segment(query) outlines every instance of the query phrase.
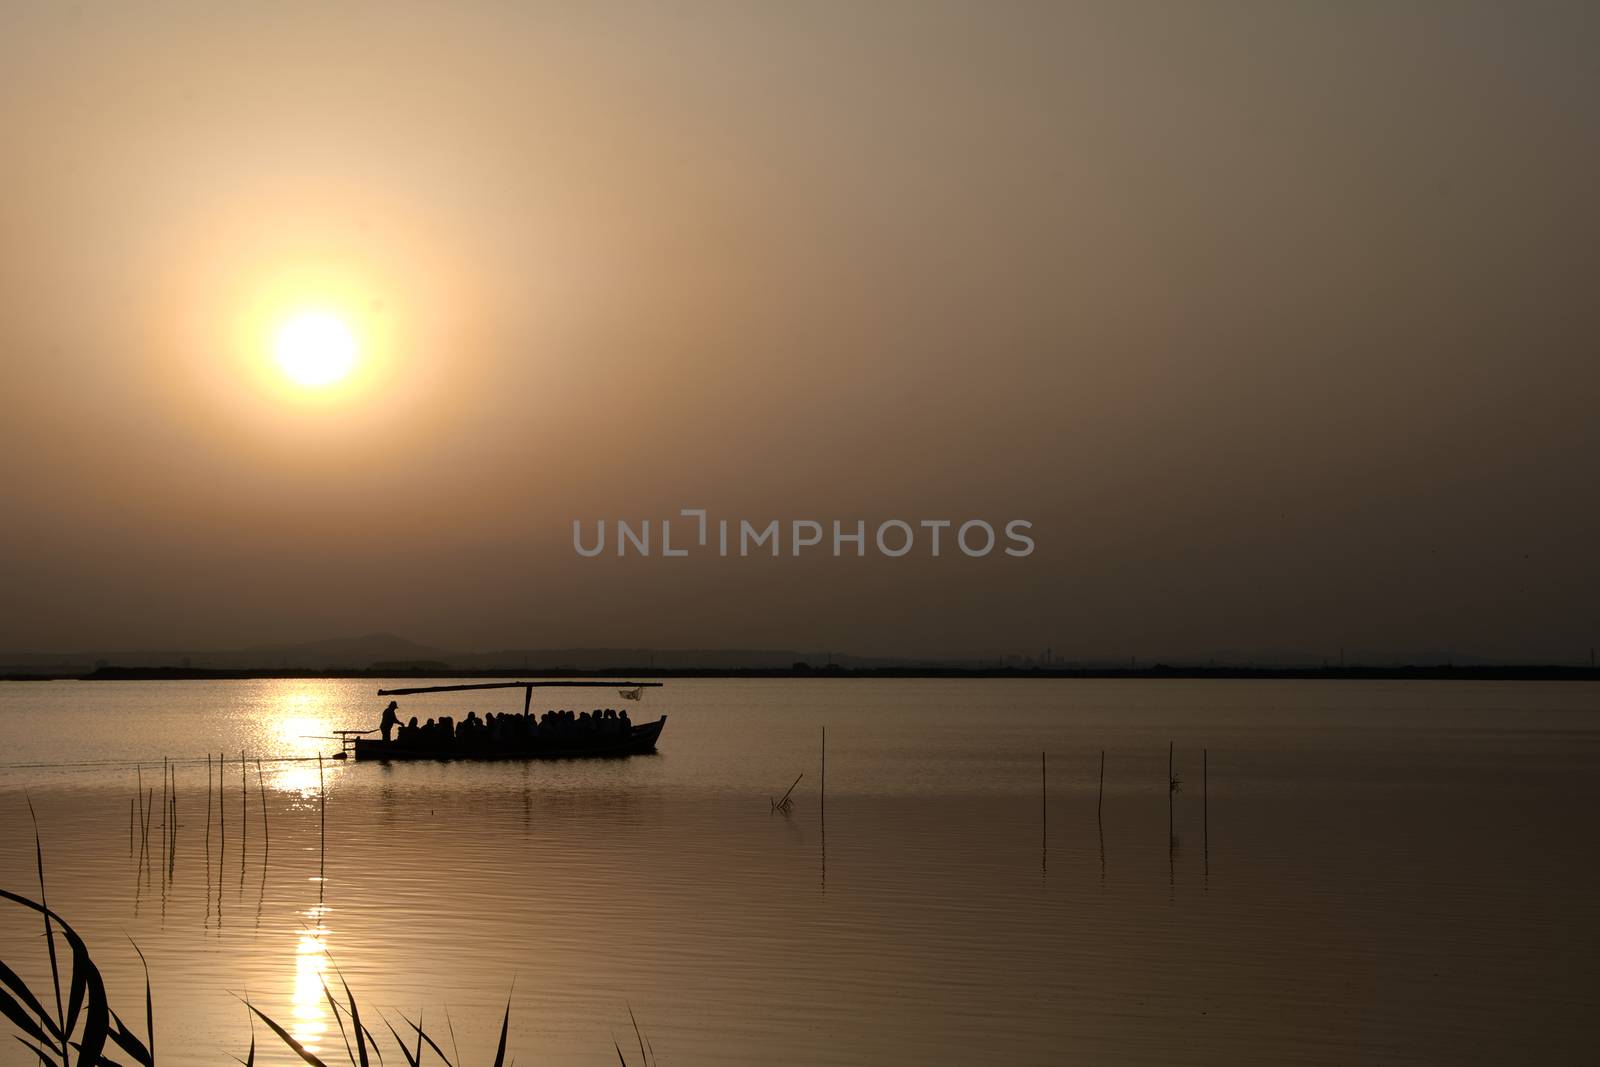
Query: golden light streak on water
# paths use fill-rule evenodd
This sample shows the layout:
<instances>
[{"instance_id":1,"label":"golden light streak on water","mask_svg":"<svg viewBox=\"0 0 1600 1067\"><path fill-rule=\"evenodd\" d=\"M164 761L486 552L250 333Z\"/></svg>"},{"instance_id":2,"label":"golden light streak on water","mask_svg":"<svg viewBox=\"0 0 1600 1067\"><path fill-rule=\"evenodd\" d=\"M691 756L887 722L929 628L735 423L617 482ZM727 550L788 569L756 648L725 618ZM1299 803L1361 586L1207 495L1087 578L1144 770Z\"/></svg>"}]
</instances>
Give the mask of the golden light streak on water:
<instances>
[{"instance_id":1,"label":"golden light streak on water","mask_svg":"<svg viewBox=\"0 0 1600 1067\"><path fill-rule=\"evenodd\" d=\"M319 1043L328 1028L324 977L329 967L326 940L329 931L322 921L327 909L319 905L309 909L305 914L311 925L299 937L296 944L293 989L291 998L293 1022L290 1029L295 1039L313 1053L319 1051Z\"/></svg>"}]
</instances>

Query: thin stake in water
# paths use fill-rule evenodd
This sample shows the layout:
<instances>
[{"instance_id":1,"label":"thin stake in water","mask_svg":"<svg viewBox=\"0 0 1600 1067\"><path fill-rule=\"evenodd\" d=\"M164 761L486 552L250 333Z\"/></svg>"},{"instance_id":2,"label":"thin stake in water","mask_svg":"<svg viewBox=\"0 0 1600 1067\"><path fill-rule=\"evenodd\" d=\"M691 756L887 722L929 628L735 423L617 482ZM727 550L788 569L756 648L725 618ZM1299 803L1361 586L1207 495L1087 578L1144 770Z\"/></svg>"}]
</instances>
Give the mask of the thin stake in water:
<instances>
[{"instance_id":1,"label":"thin stake in water","mask_svg":"<svg viewBox=\"0 0 1600 1067\"><path fill-rule=\"evenodd\" d=\"M270 831L268 822L267 803L264 784L264 777L259 756L256 760L258 774L258 784L260 789L263 823L264 845L264 859L270 848Z\"/></svg>"},{"instance_id":2,"label":"thin stake in water","mask_svg":"<svg viewBox=\"0 0 1600 1067\"><path fill-rule=\"evenodd\" d=\"M1097 797L1097 823L1103 827L1103 800L1105 769L1105 750L1101 749L1100 754L1099 786Z\"/></svg>"},{"instance_id":3,"label":"thin stake in water","mask_svg":"<svg viewBox=\"0 0 1600 1067\"><path fill-rule=\"evenodd\" d=\"M325 886L326 824L326 791L322 756L319 751L318 760L320 803L320 844L319 867L319 904L321 901Z\"/></svg>"},{"instance_id":4,"label":"thin stake in water","mask_svg":"<svg viewBox=\"0 0 1600 1067\"><path fill-rule=\"evenodd\" d=\"M825 724L821 727L821 775L819 795L819 805L821 810L825 812L826 761L826 729Z\"/></svg>"},{"instance_id":5,"label":"thin stake in water","mask_svg":"<svg viewBox=\"0 0 1600 1067\"><path fill-rule=\"evenodd\" d=\"M769 797L769 801L771 805L771 810L776 811L789 812L793 806L790 795L803 777L803 771L795 780L784 794L781 799L774 801Z\"/></svg>"},{"instance_id":6,"label":"thin stake in water","mask_svg":"<svg viewBox=\"0 0 1600 1067\"><path fill-rule=\"evenodd\" d=\"M169 876L175 864L176 846L176 836L178 824L176 778L176 764L171 767L171 784L169 794L170 819L172 828L170 849L168 858Z\"/></svg>"},{"instance_id":7,"label":"thin stake in water","mask_svg":"<svg viewBox=\"0 0 1600 1067\"><path fill-rule=\"evenodd\" d=\"M1173 742L1169 741L1166 744L1166 848L1173 846L1173 799L1178 793L1178 780L1173 775Z\"/></svg>"},{"instance_id":8,"label":"thin stake in water","mask_svg":"<svg viewBox=\"0 0 1600 1067\"><path fill-rule=\"evenodd\" d=\"M142 842L142 856L147 864L149 857L148 848L153 807L153 786L147 790L147 796L144 817L145 835Z\"/></svg>"},{"instance_id":9,"label":"thin stake in water","mask_svg":"<svg viewBox=\"0 0 1600 1067\"><path fill-rule=\"evenodd\" d=\"M142 784L142 765L136 764L136 774L137 790L135 796L135 801L137 805L137 797L144 795L145 789ZM143 854L146 830L142 814L142 805L141 808L140 831L140 853Z\"/></svg>"}]
</instances>

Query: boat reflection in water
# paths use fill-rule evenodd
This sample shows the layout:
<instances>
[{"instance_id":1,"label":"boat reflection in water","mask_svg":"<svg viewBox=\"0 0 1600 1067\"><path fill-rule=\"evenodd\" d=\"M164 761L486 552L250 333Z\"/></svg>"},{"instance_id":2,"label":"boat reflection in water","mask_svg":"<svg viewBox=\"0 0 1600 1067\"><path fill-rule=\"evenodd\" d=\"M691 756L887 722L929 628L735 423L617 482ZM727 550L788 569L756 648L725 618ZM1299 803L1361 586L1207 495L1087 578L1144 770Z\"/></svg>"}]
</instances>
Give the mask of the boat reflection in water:
<instances>
[{"instance_id":1,"label":"boat reflection in water","mask_svg":"<svg viewBox=\"0 0 1600 1067\"><path fill-rule=\"evenodd\" d=\"M586 712L578 719L555 711L536 718L531 709L534 689L615 688L623 698L638 700L644 688L661 686L659 682L603 681L518 681L378 690L379 697L501 689L523 689L525 699L521 713L491 714L480 722L474 714L459 725L446 715L419 727L414 717L390 739L390 726L404 720L395 713L397 702L386 708L382 739L364 737L378 730L337 731L347 743L339 758L401 760L474 759L564 759L626 756L654 752L667 717L635 725L624 714L620 717L591 718Z\"/></svg>"}]
</instances>

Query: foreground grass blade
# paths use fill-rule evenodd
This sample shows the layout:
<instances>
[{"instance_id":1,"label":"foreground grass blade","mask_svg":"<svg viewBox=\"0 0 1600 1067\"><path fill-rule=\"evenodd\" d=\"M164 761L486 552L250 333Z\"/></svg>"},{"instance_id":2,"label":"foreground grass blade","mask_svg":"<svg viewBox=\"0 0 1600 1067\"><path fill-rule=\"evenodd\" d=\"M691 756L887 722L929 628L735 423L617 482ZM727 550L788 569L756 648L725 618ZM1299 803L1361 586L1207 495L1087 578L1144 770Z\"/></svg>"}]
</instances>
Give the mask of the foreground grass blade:
<instances>
[{"instance_id":1,"label":"foreground grass blade","mask_svg":"<svg viewBox=\"0 0 1600 1067\"><path fill-rule=\"evenodd\" d=\"M246 1007L259 1018L293 1051L303 1060L312 1067L329 1067L324 1062L308 1050L282 1027L253 1005L246 1001Z\"/></svg>"},{"instance_id":2,"label":"foreground grass blade","mask_svg":"<svg viewBox=\"0 0 1600 1067\"><path fill-rule=\"evenodd\" d=\"M0 1013L4 1014L29 1036L50 1048L58 1055L56 1027L54 1022L26 984L4 963L0 961L0 985L4 985L7 989L0 989Z\"/></svg>"},{"instance_id":3,"label":"foreground grass blade","mask_svg":"<svg viewBox=\"0 0 1600 1067\"><path fill-rule=\"evenodd\" d=\"M418 1067L418 1060L412 1054L410 1050L398 1033L388 1021L384 1019L385 1024L389 1029L406 1060L409 1067Z\"/></svg>"},{"instance_id":4,"label":"foreground grass blade","mask_svg":"<svg viewBox=\"0 0 1600 1067\"><path fill-rule=\"evenodd\" d=\"M38 1047L30 1043L19 1036L14 1036L15 1039L38 1058L40 1062L48 1066L54 1062L46 1053L45 1050Z\"/></svg>"},{"instance_id":5,"label":"foreground grass blade","mask_svg":"<svg viewBox=\"0 0 1600 1067\"><path fill-rule=\"evenodd\" d=\"M121 1048L139 1064L147 1066L152 1063L150 1053L139 1039L133 1035L121 1018L112 1011L111 1016L116 1026L109 1034L111 1041Z\"/></svg>"},{"instance_id":6,"label":"foreground grass blade","mask_svg":"<svg viewBox=\"0 0 1600 1067\"><path fill-rule=\"evenodd\" d=\"M504 1067L509 1021L510 995L508 999L503 1019L494 1067Z\"/></svg>"},{"instance_id":7,"label":"foreground grass blade","mask_svg":"<svg viewBox=\"0 0 1600 1067\"><path fill-rule=\"evenodd\" d=\"M648 1059L645 1052L644 1040L630 1004L627 1006L631 1022L638 1040L642 1067L648 1067Z\"/></svg>"},{"instance_id":8,"label":"foreground grass blade","mask_svg":"<svg viewBox=\"0 0 1600 1067\"><path fill-rule=\"evenodd\" d=\"M25 795L34 829L36 849L36 861L40 890L40 904L44 922L55 1002L57 1031L63 1035L71 1031L65 1024L61 997L58 962L52 926L51 913L48 908L42 854L42 844L36 815L30 798L25 791ZM62 1063L65 1067L66 1059L64 1053Z\"/></svg>"},{"instance_id":9,"label":"foreground grass blade","mask_svg":"<svg viewBox=\"0 0 1600 1067\"><path fill-rule=\"evenodd\" d=\"M447 1027L452 1043L452 1047L456 1054L457 1062L461 1060L457 1043L453 1028L453 1023L446 1005L445 1011L447 1022Z\"/></svg>"},{"instance_id":10,"label":"foreground grass blade","mask_svg":"<svg viewBox=\"0 0 1600 1067\"><path fill-rule=\"evenodd\" d=\"M80 1042L79 1067L90 1067L99 1063L109 1029L109 1009L103 980L81 936L57 914L49 910L43 902L36 902L6 890L0 890L0 899L6 899L41 912L55 926L59 928L72 953L74 973L81 973L84 977L86 1006ZM58 1040L63 1047L67 1041L64 1034ZM41 1008L40 1017L48 1021ZM53 1022L49 1024L53 1028L58 1025Z\"/></svg>"},{"instance_id":11,"label":"foreground grass blade","mask_svg":"<svg viewBox=\"0 0 1600 1067\"><path fill-rule=\"evenodd\" d=\"M338 1026L347 1054L347 1058L353 1067L356 1063L355 1056L348 1039L348 1034L344 1025L339 1005L335 1001L325 979L320 979L322 988L327 1002Z\"/></svg>"},{"instance_id":12,"label":"foreground grass blade","mask_svg":"<svg viewBox=\"0 0 1600 1067\"><path fill-rule=\"evenodd\" d=\"M420 1040L426 1042L435 1052L447 1067L455 1067L431 1035L427 1035L421 1027L407 1018L402 1013L402 1017L417 1033ZM420 1044L419 1042L418 1053L420 1060Z\"/></svg>"},{"instance_id":13,"label":"foreground grass blade","mask_svg":"<svg viewBox=\"0 0 1600 1067\"><path fill-rule=\"evenodd\" d=\"M335 969L347 998L352 1024L357 1036L357 1046L359 1058L359 1067L369 1067L369 1063L364 1035L365 1029L361 1022L357 1002L336 963ZM377 1041L373 1039L373 1047L377 1049ZM365 1036L370 1037L370 1033Z\"/></svg>"},{"instance_id":14,"label":"foreground grass blade","mask_svg":"<svg viewBox=\"0 0 1600 1067\"><path fill-rule=\"evenodd\" d=\"M155 1059L155 1048L153 1024L153 1000L148 965L142 952L134 941L130 938L130 942L139 956L144 971L145 983L146 1029L148 1045L147 1059L143 1062L149 1067L154 1067Z\"/></svg>"},{"instance_id":15,"label":"foreground grass blade","mask_svg":"<svg viewBox=\"0 0 1600 1067\"><path fill-rule=\"evenodd\" d=\"M247 1020L250 1026L250 1045L245 1059L238 1061L245 1067L253 1067L254 1063L255 1051L254 1017L247 1011Z\"/></svg>"}]
</instances>

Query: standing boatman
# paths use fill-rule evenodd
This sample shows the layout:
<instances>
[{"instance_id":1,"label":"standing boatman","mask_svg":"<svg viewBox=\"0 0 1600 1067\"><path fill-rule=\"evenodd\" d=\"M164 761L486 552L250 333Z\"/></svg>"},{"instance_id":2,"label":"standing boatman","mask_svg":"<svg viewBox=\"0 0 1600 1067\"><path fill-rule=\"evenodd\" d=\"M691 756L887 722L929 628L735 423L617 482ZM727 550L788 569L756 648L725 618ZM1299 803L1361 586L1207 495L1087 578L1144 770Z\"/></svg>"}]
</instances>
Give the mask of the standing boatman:
<instances>
[{"instance_id":1,"label":"standing boatman","mask_svg":"<svg viewBox=\"0 0 1600 1067\"><path fill-rule=\"evenodd\" d=\"M400 720L396 713L398 705L396 701L391 701L384 710L380 725L384 742L389 742L392 729L399 724Z\"/></svg>"}]
</instances>

